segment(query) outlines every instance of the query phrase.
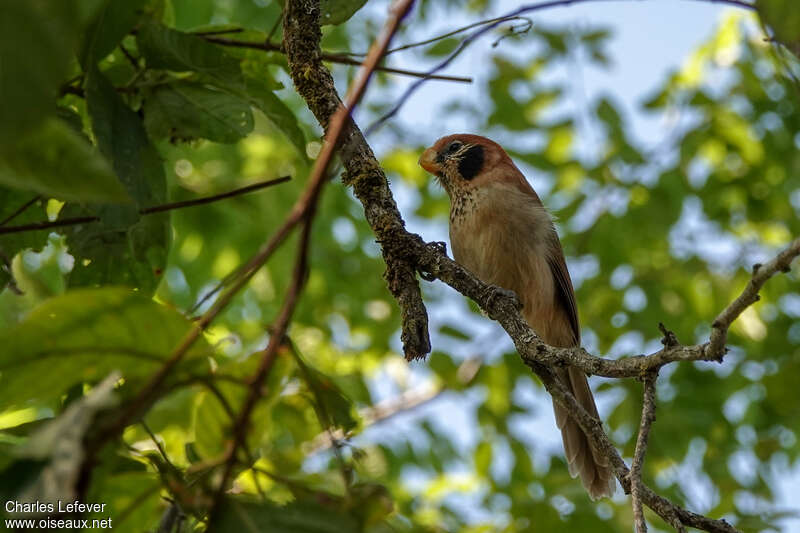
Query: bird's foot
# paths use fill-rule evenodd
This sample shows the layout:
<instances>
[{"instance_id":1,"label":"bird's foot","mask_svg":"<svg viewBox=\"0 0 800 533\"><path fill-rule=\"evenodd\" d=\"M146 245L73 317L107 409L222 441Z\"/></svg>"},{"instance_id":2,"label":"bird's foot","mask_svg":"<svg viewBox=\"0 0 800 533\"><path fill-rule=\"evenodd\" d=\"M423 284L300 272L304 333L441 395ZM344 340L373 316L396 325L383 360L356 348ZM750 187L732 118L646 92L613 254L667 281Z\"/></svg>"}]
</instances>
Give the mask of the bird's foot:
<instances>
[{"instance_id":1,"label":"bird's foot","mask_svg":"<svg viewBox=\"0 0 800 533\"><path fill-rule=\"evenodd\" d=\"M491 317L494 313L498 299L512 299L513 303L517 310L521 309L522 305L516 293L510 290L494 285L489 285L487 289L486 305L485 309Z\"/></svg>"}]
</instances>

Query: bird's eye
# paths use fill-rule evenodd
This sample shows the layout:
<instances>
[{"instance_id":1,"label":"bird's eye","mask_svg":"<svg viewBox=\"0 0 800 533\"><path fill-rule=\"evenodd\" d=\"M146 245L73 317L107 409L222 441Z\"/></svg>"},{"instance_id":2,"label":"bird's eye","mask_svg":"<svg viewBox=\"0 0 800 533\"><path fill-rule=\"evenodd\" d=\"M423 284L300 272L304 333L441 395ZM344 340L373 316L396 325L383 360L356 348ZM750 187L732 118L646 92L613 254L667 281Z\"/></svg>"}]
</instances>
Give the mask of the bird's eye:
<instances>
[{"instance_id":1,"label":"bird's eye","mask_svg":"<svg viewBox=\"0 0 800 533\"><path fill-rule=\"evenodd\" d=\"M463 145L464 144L459 141L453 141L447 148L446 152L450 154L454 153L460 149Z\"/></svg>"}]
</instances>

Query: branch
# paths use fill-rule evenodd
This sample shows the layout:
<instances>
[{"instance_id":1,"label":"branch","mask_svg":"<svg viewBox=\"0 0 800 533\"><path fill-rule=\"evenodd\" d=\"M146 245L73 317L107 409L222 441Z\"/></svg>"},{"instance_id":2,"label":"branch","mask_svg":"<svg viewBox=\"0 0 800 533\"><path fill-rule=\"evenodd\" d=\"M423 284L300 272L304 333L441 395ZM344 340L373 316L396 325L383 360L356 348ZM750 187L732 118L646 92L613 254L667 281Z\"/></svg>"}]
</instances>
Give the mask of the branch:
<instances>
[{"instance_id":1,"label":"branch","mask_svg":"<svg viewBox=\"0 0 800 533\"><path fill-rule=\"evenodd\" d=\"M210 37L206 37L206 41L225 46L255 49L259 50L285 53L283 46L269 42L258 42L240 41L226 38ZM473 78L467 77L440 75L430 75L426 73L377 65L373 70L395 74L419 78L466 83L471 83ZM320 53L321 60L337 63L356 66L361 65L361 61L351 58L344 54Z\"/></svg>"},{"instance_id":2,"label":"branch","mask_svg":"<svg viewBox=\"0 0 800 533\"><path fill-rule=\"evenodd\" d=\"M290 180L290 175L278 178L264 181L215 195L188 200L169 203L143 208L138 211L140 215L147 215L206 204L241 195L286 182ZM53 221L45 221L16 226L0 227L0 234L6 234L41 230L101 221L99 216L83 216L62 219ZM37 197L29 203L33 203ZM27 208L27 205L20 209Z\"/></svg>"},{"instance_id":3,"label":"branch","mask_svg":"<svg viewBox=\"0 0 800 533\"><path fill-rule=\"evenodd\" d=\"M361 132L352 120L347 120L341 139L341 156L347 175L346 179L365 208L365 217L381 245L383 257L387 265L386 278L391 292L400 305L402 326L401 338L407 360L418 359L430 352L427 314L416 277L416 267L407 247L397 236L408 235L388 185L386 177ZM323 64L320 48L319 6L317 2L306 0L287 1L284 25L284 44L292 78L298 92L306 101L310 109L325 130L332 126L332 117L339 106L339 99L330 73Z\"/></svg>"},{"instance_id":4,"label":"branch","mask_svg":"<svg viewBox=\"0 0 800 533\"><path fill-rule=\"evenodd\" d=\"M240 447L244 447L251 416L256 404L262 395L262 385L270 372L275 361L279 349L283 344L285 334L287 330L306 278L309 240L315 206L309 204L298 248L298 253L291 283L270 337L268 344L261 357L258 368L252 378L248 394L242 408L233 425L232 433L233 438L225 453L224 460L225 464L223 472L210 514L212 521L216 509L226 489L236 463L236 452Z\"/></svg>"},{"instance_id":5,"label":"branch","mask_svg":"<svg viewBox=\"0 0 800 533\"><path fill-rule=\"evenodd\" d=\"M647 533L647 528L641 503L642 479L642 467L648 444L649 434L652 424L655 420L655 385L657 377L657 370L645 375L643 381L643 403L641 420L629 477L631 488L631 497L636 533Z\"/></svg>"},{"instance_id":6,"label":"branch","mask_svg":"<svg viewBox=\"0 0 800 533\"><path fill-rule=\"evenodd\" d=\"M754 264L752 278L740 295L718 315L712 324L712 331L709 343L706 350L708 357L720 361L725 352L725 343L727 339L727 330L735 319L739 317L745 309L760 299L758 292L769 279L778 272L789 272L791 263L800 253L800 238L797 238L774 258L765 264Z\"/></svg>"},{"instance_id":7,"label":"branch","mask_svg":"<svg viewBox=\"0 0 800 533\"><path fill-rule=\"evenodd\" d=\"M552 366L574 365L589 373L620 377L637 376L673 361L686 360L708 360L707 345L680 346L671 335L663 349L655 354L616 361L593 357L580 348L567 349L548 346L541 341L520 315L515 298L503 296L448 258L439 243L426 244L418 235L407 232L388 187L385 175L357 127L348 122L341 151L342 160L347 172L345 182L353 186L356 196L363 204L366 218L381 245L392 292L403 310L403 332L407 333L409 324L427 322L427 315L420 299L415 271L429 279L438 278L476 302L492 318L502 325L514 342L522 358L540 378L554 400L569 409L594 446L608 458L626 493L631 490L630 471L603 430L601 422L587 413L553 373ZM329 72L322 66L319 47L319 6L316 0L294 0L288 3L284 33L287 58L295 86L323 127L328 126L330 117L338 106L338 98ZM663 518L680 529L685 525L709 531L731 533L737 530L723 520L715 520L683 509L641 484L636 488L641 501ZM745 289L746 293L758 290L766 280L779 270L788 268L789 262L800 253L800 238L777 257L754 274L754 289ZM542 6L568 5L572 0L537 5ZM727 329L729 324L720 319L717 329ZM402 297L412 295L411 305ZM396 278L391 273L403 274ZM730 320L740 313L740 308Z\"/></svg>"},{"instance_id":8,"label":"branch","mask_svg":"<svg viewBox=\"0 0 800 533\"><path fill-rule=\"evenodd\" d=\"M470 24L425 40L407 44L393 48L387 51L385 55L387 55L401 51L430 44L464 32L470 29L487 24L491 24L497 22L504 22L514 20L522 20L531 23L530 18L513 16L511 17L499 17L478 21ZM366 55L361 53L355 53L341 52L340 55L359 56Z\"/></svg>"},{"instance_id":9,"label":"branch","mask_svg":"<svg viewBox=\"0 0 800 533\"><path fill-rule=\"evenodd\" d=\"M292 281L266 348L263 353L258 368L252 377L249 393L233 428L233 439L225 455L225 466L212 508L210 521L214 518L214 510L221 501L235 466L237 449L244 445L251 415L262 393L262 385L272 369L279 346L283 345L286 332L306 279L310 233L321 189L325 182L326 171L337 147L346 123L350 123L350 114L362 97L372 74L403 19L410 9L414 0L402 0L392 5L387 21L381 34L373 44L356 78L350 88L344 106L338 103L328 125L322 149L312 169L306 192L293 210L300 213L303 223L303 230L299 241ZM291 22L291 8L287 6L284 34L288 33ZM317 31L319 31L319 7L317 3Z\"/></svg>"},{"instance_id":10,"label":"branch","mask_svg":"<svg viewBox=\"0 0 800 533\"><path fill-rule=\"evenodd\" d=\"M34 196L1 221L0 222L0 226L3 226L21 214L26 210L32 205L40 199L39 195Z\"/></svg>"}]
</instances>

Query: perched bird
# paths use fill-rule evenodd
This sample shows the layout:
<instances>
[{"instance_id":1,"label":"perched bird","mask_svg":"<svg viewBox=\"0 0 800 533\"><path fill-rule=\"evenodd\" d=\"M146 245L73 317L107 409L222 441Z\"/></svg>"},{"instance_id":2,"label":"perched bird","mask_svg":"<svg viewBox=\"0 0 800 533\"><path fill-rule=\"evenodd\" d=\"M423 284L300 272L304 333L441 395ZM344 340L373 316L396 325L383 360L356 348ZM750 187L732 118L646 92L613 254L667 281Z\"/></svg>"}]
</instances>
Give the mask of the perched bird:
<instances>
[{"instance_id":1,"label":"perched bird","mask_svg":"<svg viewBox=\"0 0 800 533\"><path fill-rule=\"evenodd\" d=\"M449 231L454 259L484 282L516 293L522 304L522 314L534 331L548 344L562 348L580 345L579 322L574 292L559 239L550 216L534 190L500 145L484 137L467 134L457 134L441 138L421 155L419 163L425 170L435 175L450 197ZM616 485L608 459L592 446L580 427L564 408L554 402L555 419L561 432L570 475L579 476L592 499L613 495ZM585 373L577 368L569 367L556 369L558 376L584 408L595 417L599 416Z\"/></svg>"}]
</instances>

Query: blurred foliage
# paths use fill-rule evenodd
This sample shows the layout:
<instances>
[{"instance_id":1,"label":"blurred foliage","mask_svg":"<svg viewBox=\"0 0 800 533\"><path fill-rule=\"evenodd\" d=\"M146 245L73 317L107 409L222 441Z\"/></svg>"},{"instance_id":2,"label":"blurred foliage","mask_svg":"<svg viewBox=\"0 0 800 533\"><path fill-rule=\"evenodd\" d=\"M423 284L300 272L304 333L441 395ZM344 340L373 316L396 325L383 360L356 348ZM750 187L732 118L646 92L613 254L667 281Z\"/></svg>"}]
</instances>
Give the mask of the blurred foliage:
<instances>
[{"instance_id":1,"label":"blurred foliage","mask_svg":"<svg viewBox=\"0 0 800 533\"><path fill-rule=\"evenodd\" d=\"M42 495L43 479L56 470L76 476L93 427L109 423L156 372L212 300L195 305L257 250L287 214L319 149L319 128L291 88L282 54L215 43L209 35L247 42L280 41L281 2L265 0L64 0L58 3L4 2L1 6L0 227L91 216L95 221L0 235L0 490L3 500L73 496L73 483L54 485ZM568 473L557 440L552 443L549 400L499 330L439 284L426 286L436 349L425 365L408 366L398 352L398 311L384 284L379 250L354 197L335 182L326 188L313 229L308 282L290 330L253 415L234 481L209 523L206 514L221 475L219 464L295 264L291 241L273 256L170 374L162 393L138 422L126 428L121 441L102 449L82 499L107 504L99 519L111 517L117 531L556 531L629 531L632 520L627 497L593 503ZM614 358L658 349L658 322L663 322L687 344L707 338L710 320L745 286L751 268L800 233L800 65L787 50L764 39L763 27L788 44L798 38L790 0L759 0L764 26L744 15L730 16L640 107L664 128L660 143L643 147L613 94L576 104L574 68L608 68L611 29L550 26L538 19L524 31L498 31L509 38L490 50L486 79L474 88L488 104L479 110L454 97L447 111L502 143L527 174L555 214L576 287L586 348ZM645 465L645 482L691 510L729 519L745 531L775 530L793 511L776 505L776 478L798 465L800 417L795 378L800 372L800 298L797 267L766 284L761 301L735 322L725 363L672 365L662 372L658 385L658 415ZM447 198L415 164L421 149L434 139L396 124L376 139L387 148L381 158L408 218L434 228L446 221ZM383 3L324 1L323 47L336 53L364 51L382 23ZM631 457L640 413L640 383L594 379L608 432L626 457ZM396 42L409 42L438 34L445 9L459 8L470 22L494 6L488 1L440 4L423 1ZM149 207L218 193L285 174L294 178L278 187L167 213L142 214ZM371 121L390 104L397 78L377 76L359 120ZM458 36L404 52L419 65L432 64L457 46ZM354 69L334 65L336 81L346 84ZM648 513L656 529L667 526Z\"/></svg>"}]
</instances>

